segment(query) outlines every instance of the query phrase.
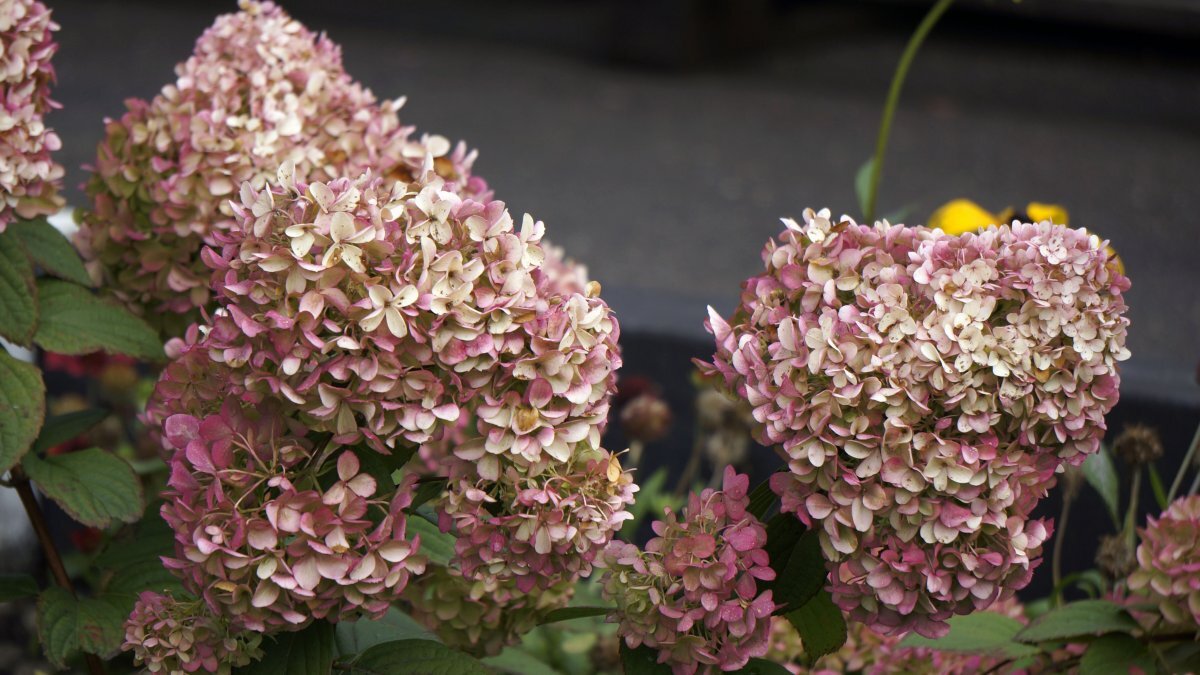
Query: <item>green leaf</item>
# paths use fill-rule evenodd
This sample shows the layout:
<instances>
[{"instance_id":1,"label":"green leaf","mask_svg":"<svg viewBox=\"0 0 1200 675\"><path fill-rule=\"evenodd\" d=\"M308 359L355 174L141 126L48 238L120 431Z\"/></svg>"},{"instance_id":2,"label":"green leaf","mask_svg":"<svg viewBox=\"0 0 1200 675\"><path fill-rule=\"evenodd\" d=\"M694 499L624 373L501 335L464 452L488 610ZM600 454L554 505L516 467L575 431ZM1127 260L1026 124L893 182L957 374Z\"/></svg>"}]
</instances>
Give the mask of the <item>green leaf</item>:
<instances>
[{"instance_id":1,"label":"green leaf","mask_svg":"<svg viewBox=\"0 0 1200 675\"><path fill-rule=\"evenodd\" d=\"M1086 636L1096 636L1104 633L1132 631L1138 627L1137 623L1124 608L1105 600L1084 600L1068 604L1048 612L1032 622L1016 634L1015 639L1020 642L1031 643L1064 640Z\"/></svg>"},{"instance_id":2,"label":"green leaf","mask_svg":"<svg viewBox=\"0 0 1200 675\"><path fill-rule=\"evenodd\" d=\"M373 620L342 621L335 626L335 642L337 653L340 657L354 656L377 645L396 640L407 639L432 640L437 641L436 637L414 619L396 607L392 607L382 618Z\"/></svg>"},{"instance_id":3,"label":"green leaf","mask_svg":"<svg viewBox=\"0 0 1200 675\"><path fill-rule=\"evenodd\" d=\"M37 453L43 453L53 447L71 440L90 430L106 418L111 413L104 409L93 408L50 417L46 421L41 431L33 445L33 451Z\"/></svg>"},{"instance_id":4,"label":"green leaf","mask_svg":"<svg viewBox=\"0 0 1200 675\"><path fill-rule=\"evenodd\" d=\"M624 675L670 675L673 671L667 664L658 662L658 651L643 644L636 648L631 648L622 640L620 646L620 656Z\"/></svg>"},{"instance_id":5,"label":"green leaf","mask_svg":"<svg viewBox=\"0 0 1200 675\"><path fill-rule=\"evenodd\" d=\"M394 491L398 484L398 479L402 475L401 468L410 460L414 453L414 448L404 447L396 449L389 456L362 445L355 448L354 453L360 462L362 472L366 473L376 479L379 493L388 493Z\"/></svg>"},{"instance_id":6,"label":"green leaf","mask_svg":"<svg viewBox=\"0 0 1200 675\"><path fill-rule=\"evenodd\" d=\"M0 234L0 336L20 345L29 346L38 324L37 300L37 289L35 284L33 267L20 241L15 235L6 232Z\"/></svg>"},{"instance_id":7,"label":"green leaf","mask_svg":"<svg viewBox=\"0 0 1200 675\"><path fill-rule=\"evenodd\" d=\"M413 514L407 521L407 530L410 536L417 533L421 537L419 553L427 557L430 562L447 567L454 555L455 538L449 534L441 532L435 524L420 514Z\"/></svg>"},{"instance_id":8,"label":"green leaf","mask_svg":"<svg viewBox=\"0 0 1200 675\"><path fill-rule=\"evenodd\" d=\"M39 218L31 220L15 222L8 227L20 240L29 256L49 274L88 287L93 286L92 281L77 252L68 239L44 218Z\"/></svg>"},{"instance_id":9,"label":"green leaf","mask_svg":"<svg viewBox=\"0 0 1200 675\"><path fill-rule=\"evenodd\" d=\"M410 510L414 510L433 499L440 497L447 485L447 479L443 478L434 478L430 477L418 481L417 489L412 502L409 507Z\"/></svg>"},{"instance_id":10,"label":"green leaf","mask_svg":"<svg viewBox=\"0 0 1200 675\"><path fill-rule=\"evenodd\" d=\"M49 587L39 597L37 612L37 625L44 652L50 661L63 667L72 654L81 650L86 652L105 656L115 653L119 648L124 636L123 624L127 616L115 606L102 599L90 599L78 600L70 592L58 587Z\"/></svg>"},{"instance_id":11,"label":"green leaf","mask_svg":"<svg viewBox=\"0 0 1200 675\"><path fill-rule=\"evenodd\" d=\"M45 407L45 390L40 371L33 365L17 360L0 347L0 474L7 471L21 460L36 438L43 422Z\"/></svg>"},{"instance_id":12,"label":"green leaf","mask_svg":"<svg viewBox=\"0 0 1200 675\"><path fill-rule=\"evenodd\" d=\"M23 464L25 470L45 495L54 501L78 522L95 527L106 527L116 521L133 522L140 518L144 505L141 483L127 462L113 454L97 448L88 449L44 459L32 454L25 457Z\"/></svg>"},{"instance_id":13,"label":"green leaf","mask_svg":"<svg viewBox=\"0 0 1200 675\"><path fill-rule=\"evenodd\" d=\"M952 617L948 622L951 630L941 638L931 639L912 633L905 637L900 644L904 647L926 647L943 651L978 653L994 653L1013 659L1038 653L1037 649L1031 646L1014 642L1014 636L1024 627L1019 621L995 612L986 611Z\"/></svg>"},{"instance_id":14,"label":"green leaf","mask_svg":"<svg viewBox=\"0 0 1200 675\"><path fill-rule=\"evenodd\" d=\"M804 605L825 586L828 574L820 546L818 531L811 530L803 533L789 552L779 555L774 555L769 552L771 566L776 572L776 578L765 586L772 590L774 602L781 607L777 613L784 613ZM789 518L797 520L789 514Z\"/></svg>"},{"instance_id":15,"label":"green leaf","mask_svg":"<svg viewBox=\"0 0 1200 675\"><path fill-rule=\"evenodd\" d=\"M1115 526L1120 528L1119 501L1119 483L1111 454L1106 446L1101 446L1099 451L1087 457L1082 466L1083 473L1086 480L1100 495Z\"/></svg>"},{"instance_id":16,"label":"green leaf","mask_svg":"<svg viewBox=\"0 0 1200 675\"><path fill-rule=\"evenodd\" d=\"M1080 675L1126 675L1136 666L1143 673L1157 673L1155 661L1146 646L1128 634L1116 633L1098 638L1089 645L1080 662Z\"/></svg>"},{"instance_id":17,"label":"green leaf","mask_svg":"<svg viewBox=\"0 0 1200 675\"><path fill-rule=\"evenodd\" d=\"M86 289L72 283L51 279L40 279L37 284L39 297L40 321L33 341L48 351L72 355L86 354L101 350L149 360L162 360L163 354L162 345L155 330L144 321L123 308L100 299Z\"/></svg>"},{"instance_id":18,"label":"green leaf","mask_svg":"<svg viewBox=\"0 0 1200 675\"><path fill-rule=\"evenodd\" d=\"M325 621L317 620L301 631L280 633L263 641L264 656L260 660L233 671L239 675L328 675L332 671L334 643L334 627Z\"/></svg>"},{"instance_id":19,"label":"green leaf","mask_svg":"<svg viewBox=\"0 0 1200 675\"><path fill-rule=\"evenodd\" d=\"M860 166L855 175L854 185L856 197L860 208L860 212L865 218L868 208L868 200L872 173L874 165L874 157L870 157Z\"/></svg>"},{"instance_id":20,"label":"green leaf","mask_svg":"<svg viewBox=\"0 0 1200 675\"><path fill-rule=\"evenodd\" d=\"M751 658L745 667L736 672L745 675L791 675L791 672L781 665L763 658Z\"/></svg>"},{"instance_id":21,"label":"green leaf","mask_svg":"<svg viewBox=\"0 0 1200 675\"><path fill-rule=\"evenodd\" d=\"M616 608L611 607L589 606L573 606L569 607L564 607L550 611L540 620L540 625L542 625L588 617L604 616L616 610Z\"/></svg>"},{"instance_id":22,"label":"green leaf","mask_svg":"<svg viewBox=\"0 0 1200 675\"><path fill-rule=\"evenodd\" d=\"M838 650L845 643L847 636L847 627L841 610L834 604L828 591L822 590L801 607L784 614L785 618L794 626L801 637L805 650L805 655L811 665L820 657Z\"/></svg>"},{"instance_id":23,"label":"green leaf","mask_svg":"<svg viewBox=\"0 0 1200 675\"><path fill-rule=\"evenodd\" d=\"M2 574L0 578L0 603L10 602L16 600L37 595L39 589L36 582L32 576L25 574Z\"/></svg>"},{"instance_id":24,"label":"green leaf","mask_svg":"<svg viewBox=\"0 0 1200 675\"><path fill-rule=\"evenodd\" d=\"M1149 473L1149 478L1152 491L1159 509L1165 511L1168 507L1167 496L1161 476L1153 463L1148 465Z\"/></svg>"},{"instance_id":25,"label":"green leaf","mask_svg":"<svg viewBox=\"0 0 1200 675\"><path fill-rule=\"evenodd\" d=\"M747 511L762 521L765 516L778 501L777 497L770 487L770 479L763 481L753 489L749 496L749 502Z\"/></svg>"},{"instance_id":26,"label":"green leaf","mask_svg":"<svg viewBox=\"0 0 1200 675\"><path fill-rule=\"evenodd\" d=\"M519 647L507 647L500 654L482 659L483 663L495 670L513 675L563 675L562 671L556 669L529 652Z\"/></svg>"},{"instance_id":27,"label":"green leaf","mask_svg":"<svg viewBox=\"0 0 1200 675\"><path fill-rule=\"evenodd\" d=\"M488 675L489 671L481 662L469 655L446 646L438 642L428 640L406 639L379 644L367 650L351 662L349 672L358 675Z\"/></svg>"},{"instance_id":28,"label":"green leaf","mask_svg":"<svg viewBox=\"0 0 1200 675\"><path fill-rule=\"evenodd\" d=\"M154 510L147 510L147 515L130 531L110 541L106 548L95 558L94 565L98 569L112 572L103 588L106 594L123 599L130 607L137 594L143 591L170 592L179 598L183 590L181 581L162 565L161 557L165 556L174 557L174 533Z\"/></svg>"}]
</instances>

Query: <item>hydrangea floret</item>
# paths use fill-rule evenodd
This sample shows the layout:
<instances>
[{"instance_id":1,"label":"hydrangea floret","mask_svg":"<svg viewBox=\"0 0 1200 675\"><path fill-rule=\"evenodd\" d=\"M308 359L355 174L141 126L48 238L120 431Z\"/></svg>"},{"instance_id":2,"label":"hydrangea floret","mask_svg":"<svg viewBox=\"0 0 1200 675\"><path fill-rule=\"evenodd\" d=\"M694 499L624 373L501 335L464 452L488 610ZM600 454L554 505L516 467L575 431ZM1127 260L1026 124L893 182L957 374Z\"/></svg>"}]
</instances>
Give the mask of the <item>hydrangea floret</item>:
<instances>
[{"instance_id":1,"label":"hydrangea floret","mask_svg":"<svg viewBox=\"0 0 1200 675\"><path fill-rule=\"evenodd\" d=\"M1194 627L1200 630L1200 494L1178 498L1158 518L1150 517L1141 533L1141 540L1136 553L1138 568L1133 571L1128 580L1130 590L1146 596L1158 605L1163 617L1171 623Z\"/></svg>"},{"instance_id":2,"label":"hydrangea floret","mask_svg":"<svg viewBox=\"0 0 1200 675\"><path fill-rule=\"evenodd\" d=\"M0 45L3 49L3 58L0 64L0 232L4 231L9 223L18 218L26 219L56 213L64 204L59 192L64 168L52 160L51 153L60 149L61 141L53 130L45 126L44 115L60 106L50 98L50 86L55 82L55 71L51 61L58 47L51 34L59 29L44 4L35 0L0 0Z\"/></svg>"},{"instance_id":3,"label":"hydrangea floret","mask_svg":"<svg viewBox=\"0 0 1200 675\"><path fill-rule=\"evenodd\" d=\"M643 550L630 543L611 542L602 557L604 595L618 606L611 618L619 623L618 631L630 648L645 645L659 650L658 662L669 663L676 674L716 668L727 671L742 669L750 659L767 653L772 612L776 609L770 590L760 591L758 583L776 578L765 550L766 529L748 509L749 478L726 467L721 490L707 489L691 496L680 517L667 508L664 519L653 522L654 536Z\"/></svg>"},{"instance_id":4,"label":"hydrangea floret","mask_svg":"<svg viewBox=\"0 0 1200 675\"><path fill-rule=\"evenodd\" d=\"M175 599L172 595L146 591L140 594L126 626L124 648L133 653L135 663L147 672L168 675L199 672L229 675L233 668L246 665L262 656L261 644L262 636L255 632L233 630L227 620L214 616L200 600Z\"/></svg>"},{"instance_id":5,"label":"hydrangea floret","mask_svg":"<svg viewBox=\"0 0 1200 675\"><path fill-rule=\"evenodd\" d=\"M368 169L409 181L430 155L448 188L483 195L487 186L469 173L476 154L437 135L417 135L396 116L404 100L380 101L345 72L339 47L326 36L313 33L272 3L242 0L240 12L219 17L197 42L193 56L176 67L176 79L151 100L129 99L123 116L108 120L86 190L93 203L81 222L78 243L97 281L131 308L160 324L167 337L177 337L212 299L208 271L200 257L202 248L234 222L230 204L245 181L259 189L285 160L326 180L342 175L355 176Z\"/></svg>"},{"instance_id":6,"label":"hydrangea floret","mask_svg":"<svg viewBox=\"0 0 1200 675\"><path fill-rule=\"evenodd\" d=\"M711 310L708 325L718 348L708 372L723 375L729 388L752 405L760 443L776 446L790 469L771 478L785 510L819 531L835 601L854 619L885 632L917 631L930 637L945 633L949 616L983 609L1027 584L1050 526L1028 515L1065 465L1077 465L1097 449L1107 414L1118 398L1118 362L1127 358L1124 292L1129 286L1096 236L1049 223L1019 223L951 237L940 230L878 223L868 226L807 209L802 223L785 218L786 230L763 249L764 273L746 281L739 306L729 322Z\"/></svg>"}]
</instances>

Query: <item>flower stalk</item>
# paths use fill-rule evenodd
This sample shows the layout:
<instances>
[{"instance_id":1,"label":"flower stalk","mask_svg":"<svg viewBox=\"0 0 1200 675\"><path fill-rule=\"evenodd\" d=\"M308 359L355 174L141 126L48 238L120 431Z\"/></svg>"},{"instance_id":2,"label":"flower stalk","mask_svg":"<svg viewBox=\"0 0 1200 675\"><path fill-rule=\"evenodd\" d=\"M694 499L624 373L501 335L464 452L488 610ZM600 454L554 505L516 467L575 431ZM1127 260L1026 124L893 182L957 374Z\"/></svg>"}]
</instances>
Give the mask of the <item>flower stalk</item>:
<instances>
[{"instance_id":1,"label":"flower stalk","mask_svg":"<svg viewBox=\"0 0 1200 675\"><path fill-rule=\"evenodd\" d=\"M1197 447L1200 447L1200 425L1198 425L1188 450L1178 471L1177 472L1167 496L1167 500L1168 504L1173 502L1181 486L1187 471L1196 460ZM1191 486L1190 494L1195 494L1200 485L1200 474Z\"/></svg>"},{"instance_id":2,"label":"flower stalk","mask_svg":"<svg viewBox=\"0 0 1200 675\"><path fill-rule=\"evenodd\" d=\"M889 138L893 120L905 79L918 51L932 29L955 0L938 0L935 5L931 8L910 38L898 64L892 79L880 124L875 151L872 162L869 188L867 193L864 219L870 223L875 217L879 184L881 179L883 162Z\"/></svg>"}]
</instances>

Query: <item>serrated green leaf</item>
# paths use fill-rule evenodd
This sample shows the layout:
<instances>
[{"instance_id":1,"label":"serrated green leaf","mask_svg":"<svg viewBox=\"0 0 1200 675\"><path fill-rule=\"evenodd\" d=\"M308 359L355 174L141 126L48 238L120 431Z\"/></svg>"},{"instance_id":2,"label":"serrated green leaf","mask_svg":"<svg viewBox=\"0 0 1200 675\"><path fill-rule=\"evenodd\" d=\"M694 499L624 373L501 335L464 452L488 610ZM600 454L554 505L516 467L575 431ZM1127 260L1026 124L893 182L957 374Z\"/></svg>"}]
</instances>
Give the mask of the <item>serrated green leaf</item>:
<instances>
[{"instance_id":1,"label":"serrated green leaf","mask_svg":"<svg viewBox=\"0 0 1200 675\"><path fill-rule=\"evenodd\" d=\"M643 644L636 648L631 648L622 640L620 646L620 656L624 675L670 675L673 671L667 664L658 662L658 651Z\"/></svg>"},{"instance_id":2,"label":"serrated green leaf","mask_svg":"<svg viewBox=\"0 0 1200 675\"><path fill-rule=\"evenodd\" d=\"M260 660L232 671L238 675L328 675L332 670L334 655L334 626L324 621L318 620L299 632L286 632L264 639L262 647L265 654Z\"/></svg>"},{"instance_id":3,"label":"serrated green leaf","mask_svg":"<svg viewBox=\"0 0 1200 675\"><path fill-rule=\"evenodd\" d=\"M413 514L407 521L407 531L409 535L417 534L421 537L419 553L427 558L432 563L444 566L448 566L454 555L455 538L449 534L441 532L435 524L421 515Z\"/></svg>"},{"instance_id":4,"label":"serrated green leaf","mask_svg":"<svg viewBox=\"0 0 1200 675\"><path fill-rule=\"evenodd\" d=\"M1086 480L1100 496L1105 505L1114 526L1120 528L1119 501L1119 482L1111 455L1107 447L1101 446L1099 451L1087 457L1082 466L1083 473Z\"/></svg>"},{"instance_id":5,"label":"serrated green leaf","mask_svg":"<svg viewBox=\"0 0 1200 675\"><path fill-rule=\"evenodd\" d=\"M39 589L33 577L27 574L2 574L0 578L0 603L8 602L37 595Z\"/></svg>"},{"instance_id":6,"label":"serrated green leaf","mask_svg":"<svg viewBox=\"0 0 1200 675\"><path fill-rule=\"evenodd\" d=\"M163 354L162 345L156 332L144 321L123 308L102 300L83 287L56 279L41 279L37 281L40 319L33 341L48 351L72 355L78 355L101 351L124 354L147 360L162 360Z\"/></svg>"},{"instance_id":7,"label":"serrated green leaf","mask_svg":"<svg viewBox=\"0 0 1200 675\"><path fill-rule=\"evenodd\" d=\"M358 675L488 675L489 671L482 663L473 657L435 641L409 639L383 643L370 648L351 662L349 672Z\"/></svg>"},{"instance_id":8,"label":"serrated green leaf","mask_svg":"<svg viewBox=\"0 0 1200 675\"><path fill-rule=\"evenodd\" d=\"M1118 633L1103 636L1090 643L1079 664L1080 675L1127 675L1135 667L1144 673L1157 673L1156 662L1146 646L1128 634Z\"/></svg>"},{"instance_id":9,"label":"serrated green leaf","mask_svg":"<svg viewBox=\"0 0 1200 675\"><path fill-rule=\"evenodd\" d=\"M33 451L37 453L43 453L53 447L71 440L90 430L106 418L109 414L108 410L94 408L48 417L33 445Z\"/></svg>"},{"instance_id":10,"label":"serrated green leaf","mask_svg":"<svg viewBox=\"0 0 1200 675\"><path fill-rule=\"evenodd\" d=\"M501 673L507 673L511 675L564 675L562 671L556 669L520 647L507 647L500 654L482 659L484 664Z\"/></svg>"},{"instance_id":11,"label":"serrated green leaf","mask_svg":"<svg viewBox=\"0 0 1200 675\"><path fill-rule=\"evenodd\" d=\"M549 612L540 620L540 625L542 625L588 617L604 616L616 610L612 607L588 606L572 606L555 609Z\"/></svg>"},{"instance_id":12,"label":"serrated green leaf","mask_svg":"<svg viewBox=\"0 0 1200 675\"><path fill-rule=\"evenodd\" d=\"M777 572L774 580L766 584L765 588L772 590L774 602L779 606L780 614L802 606L826 585L828 574L820 546L818 532L811 530L803 533L789 552L774 556L769 552L771 567Z\"/></svg>"},{"instance_id":13,"label":"serrated green leaf","mask_svg":"<svg viewBox=\"0 0 1200 675\"><path fill-rule=\"evenodd\" d=\"M127 462L113 454L97 448L91 448L54 457L41 458L32 454L26 456L22 464L29 476L47 497L53 500L78 522L95 527L106 527L117 521L134 522L142 515L144 505L141 483Z\"/></svg>"},{"instance_id":14,"label":"serrated green leaf","mask_svg":"<svg viewBox=\"0 0 1200 675\"><path fill-rule=\"evenodd\" d=\"M1138 624L1125 609L1111 602L1103 600L1084 600L1070 603L1050 611L1035 620L1016 634L1015 639L1020 642L1031 643L1064 640L1086 636L1093 636L1113 632L1128 632L1138 628Z\"/></svg>"},{"instance_id":15,"label":"serrated green leaf","mask_svg":"<svg viewBox=\"0 0 1200 675\"><path fill-rule=\"evenodd\" d=\"M410 616L396 607L392 607L382 618L373 620L342 621L335 626L335 638L336 652L339 657L355 656L377 645L392 641L406 639L432 640L437 641L435 636Z\"/></svg>"},{"instance_id":16,"label":"serrated green leaf","mask_svg":"<svg viewBox=\"0 0 1200 675\"><path fill-rule=\"evenodd\" d=\"M784 614L785 618L795 627L801 638L805 651L805 656L810 664L816 662L820 657L838 650L845 643L847 636L847 627L842 612L834 603L829 593L822 589L801 607Z\"/></svg>"},{"instance_id":17,"label":"serrated green leaf","mask_svg":"<svg viewBox=\"0 0 1200 675\"><path fill-rule=\"evenodd\" d=\"M0 236L0 337L24 346L29 346L36 330L38 321L37 304L37 289L35 284L33 267L19 239L11 233L3 232Z\"/></svg>"},{"instance_id":18,"label":"serrated green leaf","mask_svg":"<svg viewBox=\"0 0 1200 675\"><path fill-rule=\"evenodd\" d=\"M17 360L0 347L0 475L18 463L32 445L42 425L45 411L45 390L40 371L33 365Z\"/></svg>"},{"instance_id":19,"label":"serrated green leaf","mask_svg":"<svg viewBox=\"0 0 1200 675\"><path fill-rule=\"evenodd\" d=\"M854 183L856 197L860 208L860 212L865 218L867 213L871 179L874 163L874 156L865 161L856 172Z\"/></svg>"},{"instance_id":20,"label":"serrated green leaf","mask_svg":"<svg viewBox=\"0 0 1200 675\"><path fill-rule=\"evenodd\" d=\"M948 622L951 630L944 636L935 640L912 633L905 637L900 645L906 647L926 647L943 651L1000 654L1007 658L1017 658L1038 653L1037 649L1031 646L1015 642L1014 637L1024 626L1015 619L993 612L984 611L971 614L952 617Z\"/></svg>"},{"instance_id":21,"label":"serrated green leaf","mask_svg":"<svg viewBox=\"0 0 1200 675\"><path fill-rule=\"evenodd\" d=\"M49 274L90 288L93 284L77 252L68 239L44 218L16 222L9 225L9 229L19 238L30 258L40 266Z\"/></svg>"},{"instance_id":22,"label":"serrated green leaf","mask_svg":"<svg viewBox=\"0 0 1200 675\"><path fill-rule=\"evenodd\" d=\"M118 650L124 635L123 623L127 617L117 607L101 599L92 598L81 600L75 598L70 592L58 587L50 587L43 591L39 597L37 611L38 632L46 657L54 663L63 667L70 656L80 650L103 656L111 655Z\"/></svg>"}]
</instances>

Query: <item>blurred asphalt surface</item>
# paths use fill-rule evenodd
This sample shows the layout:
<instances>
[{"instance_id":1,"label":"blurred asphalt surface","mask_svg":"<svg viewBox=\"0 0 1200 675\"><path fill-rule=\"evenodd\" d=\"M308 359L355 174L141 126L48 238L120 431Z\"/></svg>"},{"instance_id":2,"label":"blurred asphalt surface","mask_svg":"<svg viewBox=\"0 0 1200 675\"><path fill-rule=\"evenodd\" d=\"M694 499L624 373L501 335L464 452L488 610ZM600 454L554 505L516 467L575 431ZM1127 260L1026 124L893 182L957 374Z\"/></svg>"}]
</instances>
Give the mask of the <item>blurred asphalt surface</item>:
<instances>
[{"instance_id":1,"label":"blurred asphalt surface","mask_svg":"<svg viewBox=\"0 0 1200 675\"><path fill-rule=\"evenodd\" d=\"M857 215L853 174L871 152L888 79L920 11L845 2L797 3L781 14L761 50L692 69L647 68L608 59L612 10L605 2L559 1L405 3L403 12L383 11L375 1L345 2L317 11L282 2L313 29L325 30L343 46L348 70L382 97L409 96L401 118L423 130L465 140L482 153L476 167L515 212L530 212L547 223L549 238L589 266L627 330L701 336L706 303L726 313L734 306L741 280L759 269L762 244L781 229L778 218L812 206ZM1200 355L1200 193L1196 179L1200 148L1200 39L1068 29L1031 21L952 11L917 59L896 120L881 193L882 213L912 204L915 224L948 199L966 195L994 210L1035 200L1066 204L1073 221L1111 239L1132 278L1126 394L1200 403L1195 374ZM118 2L102 0L47 0L61 26L56 97L65 107L49 119L63 137L71 202L82 205L83 170L102 134L102 117L120 115L124 97L153 97L216 14L236 7L229 2Z\"/></svg>"}]
</instances>

